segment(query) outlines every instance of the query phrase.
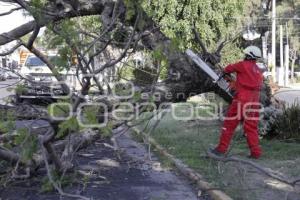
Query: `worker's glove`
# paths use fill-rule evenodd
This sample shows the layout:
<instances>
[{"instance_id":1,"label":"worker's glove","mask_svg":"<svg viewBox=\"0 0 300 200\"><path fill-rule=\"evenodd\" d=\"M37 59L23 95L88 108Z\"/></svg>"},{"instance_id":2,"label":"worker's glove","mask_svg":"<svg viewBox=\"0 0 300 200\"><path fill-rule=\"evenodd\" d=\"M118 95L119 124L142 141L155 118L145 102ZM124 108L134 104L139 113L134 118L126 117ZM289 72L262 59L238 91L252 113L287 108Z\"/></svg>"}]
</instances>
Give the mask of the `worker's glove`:
<instances>
[{"instance_id":1,"label":"worker's glove","mask_svg":"<svg viewBox=\"0 0 300 200\"><path fill-rule=\"evenodd\" d=\"M230 90L230 93L233 95L231 96L235 96L236 92L236 84L235 80L230 73L227 73L223 72L221 76L226 82L228 82Z\"/></svg>"},{"instance_id":2,"label":"worker's glove","mask_svg":"<svg viewBox=\"0 0 300 200\"><path fill-rule=\"evenodd\" d=\"M233 80L230 74L228 73L223 72L221 76L221 78L224 78L227 82L231 82Z\"/></svg>"}]
</instances>

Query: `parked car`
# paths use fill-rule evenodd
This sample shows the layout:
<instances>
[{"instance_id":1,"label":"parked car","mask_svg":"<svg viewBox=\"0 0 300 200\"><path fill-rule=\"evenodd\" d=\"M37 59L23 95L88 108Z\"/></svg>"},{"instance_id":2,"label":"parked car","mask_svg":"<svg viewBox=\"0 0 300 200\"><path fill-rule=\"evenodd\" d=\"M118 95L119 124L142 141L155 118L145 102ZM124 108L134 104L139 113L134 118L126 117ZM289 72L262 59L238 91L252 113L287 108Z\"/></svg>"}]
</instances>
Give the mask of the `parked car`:
<instances>
[{"instance_id":1,"label":"parked car","mask_svg":"<svg viewBox=\"0 0 300 200\"><path fill-rule=\"evenodd\" d=\"M58 95L63 95L63 91L59 85L53 85L53 82L57 82L56 78L53 75L51 71L44 62L37 57L33 55L28 55L24 64L21 68L20 73L26 79L24 82L25 89L20 93L20 91L17 98L19 102L21 102L26 99L45 99L52 100L54 99L53 94Z\"/></svg>"},{"instance_id":2,"label":"parked car","mask_svg":"<svg viewBox=\"0 0 300 200\"><path fill-rule=\"evenodd\" d=\"M25 89L18 93L17 96L18 101L21 102L24 100L35 99L43 99L48 101L52 101L66 95L63 91L60 84L56 83L58 82L52 72L44 62L34 55L29 55L21 68L20 73L26 79L24 82ZM65 77L66 84L69 84L70 76L75 76L76 71L74 70L72 71L62 70L58 72ZM55 59L55 55L53 56L49 56L49 59ZM72 91L72 87L70 86L70 87Z\"/></svg>"}]
</instances>

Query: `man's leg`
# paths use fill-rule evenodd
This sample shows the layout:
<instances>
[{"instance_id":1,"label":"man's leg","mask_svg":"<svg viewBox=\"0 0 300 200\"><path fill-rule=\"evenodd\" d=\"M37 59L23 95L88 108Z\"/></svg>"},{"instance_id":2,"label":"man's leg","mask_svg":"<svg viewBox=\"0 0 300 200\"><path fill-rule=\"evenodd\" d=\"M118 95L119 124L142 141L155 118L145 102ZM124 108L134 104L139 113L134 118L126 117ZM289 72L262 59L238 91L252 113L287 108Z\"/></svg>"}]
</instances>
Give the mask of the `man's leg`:
<instances>
[{"instance_id":1,"label":"man's leg","mask_svg":"<svg viewBox=\"0 0 300 200\"><path fill-rule=\"evenodd\" d=\"M260 107L256 106L253 106L255 107L256 111L250 112L249 114L251 115L246 115L244 121L243 128L244 126L244 131L246 135L247 139L247 142L251 152L251 157L258 158L261 156L261 149L259 145L258 127L259 119L259 113L257 110Z\"/></svg>"},{"instance_id":2,"label":"man's leg","mask_svg":"<svg viewBox=\"0 0 300 200\"><path fill-rule=\"evenodd\" d=\"M228 110L226 118L223 125L220 139L219 144L216 149L217 151L222 153L226 153L230 144L231 140L235 130L241 119L241 106L238 100L234 99Z\"/></svg>"}]
</instances>

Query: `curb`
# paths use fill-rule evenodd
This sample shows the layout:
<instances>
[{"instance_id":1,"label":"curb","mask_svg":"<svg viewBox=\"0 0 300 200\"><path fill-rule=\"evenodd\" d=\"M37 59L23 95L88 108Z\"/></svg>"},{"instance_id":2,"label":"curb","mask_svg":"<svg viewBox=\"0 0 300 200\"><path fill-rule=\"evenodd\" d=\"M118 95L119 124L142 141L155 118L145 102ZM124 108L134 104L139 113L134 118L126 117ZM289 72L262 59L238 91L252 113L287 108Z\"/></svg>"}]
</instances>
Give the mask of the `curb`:
<instances>
[{"instance_id":1,"label":"curb","mask_svg":"<svg viewBox=\"0 0 300 200\"><path fill-rule=\"evenodd\" d=\"M223 192L219 190L214 189L208 182L203 181L203 176L202 176L186 165L180 160L176 158L172 155L170 154L160 145L152 138L139 130L135 127L132 128L132 130L139 135L143 136L146 140L158 150L159 150L160 155L161 154L171 161L179 171L182 174L192 181L196 182L198 187L202 190L208 191L207 192L213 200L233 200L233 199Z\"/></svg>"}]
</instances>

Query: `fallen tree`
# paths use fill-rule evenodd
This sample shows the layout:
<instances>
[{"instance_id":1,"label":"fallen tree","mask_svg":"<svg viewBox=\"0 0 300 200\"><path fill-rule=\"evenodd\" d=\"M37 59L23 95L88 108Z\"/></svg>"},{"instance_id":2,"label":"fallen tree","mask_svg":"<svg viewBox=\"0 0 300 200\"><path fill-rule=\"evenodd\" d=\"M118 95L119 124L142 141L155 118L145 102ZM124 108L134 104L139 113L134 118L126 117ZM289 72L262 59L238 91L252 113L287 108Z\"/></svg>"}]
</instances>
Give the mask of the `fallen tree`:
<instances>
[{"instance_id":1,"label":"fallen tree","mask_svg":"<svg viewBox=\"0 0 300 200\"><path fill-rule=\"evenodd\" d=\"M35 20L27 23L9 32L0 35L0 46L20 38L41 27L62 22L63 20L82 16L99 15L103 24L106 28L104 33L113 31L116 27L116 21L129 24L125 17L129 12L140 13L142 24L136 28L136 32L140 35L143 46L152 51L159 50L167 58L169 65L168 76L164 83L157 86L157 91L171 92L173 102L186 100L189 97L194 95L212 91L220 95L229 102L230 98L216 87L207 76L206 74L201 71L189 60L185 54L173 48L171 40L162 33L158 25L136 4L134 9L126 7L126 3L122 1L113 2L105 1L82 1L78 0L76 3L76 10L68 2L62 1L56 1L56 3L49 3L37 14L30 12L33 9L42 9L30 4L30 2L20 1L10 1L20 5L24 9L32 14ZM195 36L201 47L203 52L203 59L210 63L213 68L218 69L214 67L220 60L220 53L222 49L228 42L220 40L215 52L210 53L204 45L196 31ZM116 59L115 61L101 67L94 72L97 73L104 69L116 64L121 59ZM134 26L134 20L131 20L129 26L122 28L125 30ZM30 50L31 44L36 38L32 37L28 46ZM185 95L176 95L180 93ZM137 17L137 16L131 18L133 19Z\"/></svg>"},{"instance_id":2,"label":"fallen tree","mask_svg":"<svg viewBox=\"0 0 300 200\"><path fill-rule=\"evenodd\" d=\"M32 171L45 164L53 163L58 172L63 173L72 168L72 159L75 152L93 142L100 135L95 132L86 132L80 135L74 134L80 130L80 126L74 120L82 103L96 103L92 100L88 101L84 98L89 94L92 84L96 85L100 98L95 102L104 104L109 109L97 111L97 122L102 122L104 116L109 116L110 129L114 128L123 124L127 124L129 120L113 121L112 112L123 106L117 104L124 102L132 103L134 109L138 109L140 113L148 110L148 106L140 106L144 102L155 103L156 106L166 102L179 102L186 101L189 97L208 92L215 92L227 101L231 100L230 96L217 87L185 54L182 50L174 48L172 40L163 33L159 25L139 6L139 2L131 1L108 1L104 0L92 1L77 0L73 2L65 0L58 0L50 2L38 1L37 5L32 1L25 1L21 0L11 1L3 1L12 3L32 16L34 20L6 33L0 34L0 46L16 40L16 46L0 55L10 54L20 46L25 47L43 61L49 68L58 81L64 80L58 72L57 67L34 45L41 28L45 26L50 33L49 40L61 41L54 47L63 46L70 53L65 56L75 56L78 62L76 66L76 75L80 82L81 88L78 94L72 94L67 103L71 106L71 110L64 111L72 113L69 120L54 120L47 112L28 106L20 105L16 107L12 106L1 106L0 109L3 113L3 120L7 120L7 113L14 113L15 119L40 120L45 120L48 125L34 132L30 126L23 139L34 138L38 141L39 149L32 153L26 162L22 161L20 146L27 144L21 142L12 149L0 149L0 157L17 166L24 166ZM157 53L153 65L157 73L153 82L145 86L133 85L136 93L148 94L148 98L136 98L119 99L111 96L111 88L105 81L100 82L97 76L121 63L125 58L141 49ZM201 39L194 26L193 36L201 50L201 57L216 71L222 70L218 67L221 57L220 53L229 40L220 39L215 51L211 53ZM101 25L94 31L88 32L82 24L74 22L85 16L93 16L99 20ZM158 83L162 61L168 63L166 78ZM122 49L119 54L104 59L109 52L111 48ZM93 64L98 55L104 60L98 67ZM71 90L65 83L61 86L66 94ZM23 41L23 36L32 33L27 41ZM65 128L65 133L60 134L59 129ZM124 36L120 38L116 36ZM63 192L56 188L61 193Z\"/></svg>"}]
</instances>

